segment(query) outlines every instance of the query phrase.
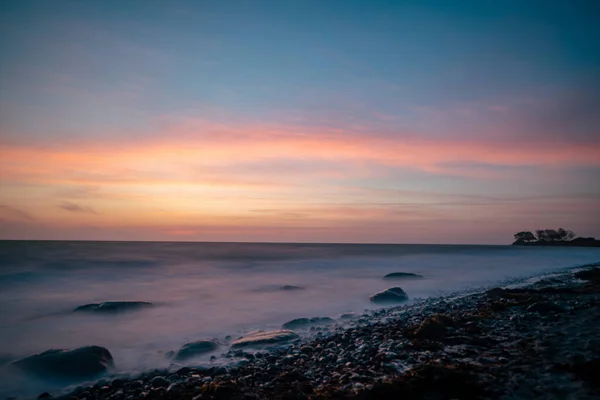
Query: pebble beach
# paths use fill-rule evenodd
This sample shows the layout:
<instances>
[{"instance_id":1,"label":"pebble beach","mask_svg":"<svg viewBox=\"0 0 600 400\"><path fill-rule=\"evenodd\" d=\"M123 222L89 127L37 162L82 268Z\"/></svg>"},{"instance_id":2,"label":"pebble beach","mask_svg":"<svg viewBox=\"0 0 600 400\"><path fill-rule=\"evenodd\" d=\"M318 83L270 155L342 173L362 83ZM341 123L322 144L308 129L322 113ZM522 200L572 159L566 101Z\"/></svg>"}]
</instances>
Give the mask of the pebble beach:
<instances>
[{"instance_id":1,"label":"pebble beach","mask_svg":"<svg viewBox=\"0 0 600 400\"><path fill-rule=\"evenodd\" d=\"M517 399L534 398L557 399L597 399L600 395L600 335L600 264L593 264L474 293L421 300L407 305L385 308L359 315L348 323L312 328L302 337L289 333L286 343L269 345L268 340L259 349L236 345L236 338L226 338L235 344L219 357L213 357L213 366L180 367L174 364L167 370L155 370L136 377L104 379L91 386L82 385L65 394L43 393L38 397L76 400L109 399L367 399L395 398L412 399Z\"/></svg>"}]
</instances>

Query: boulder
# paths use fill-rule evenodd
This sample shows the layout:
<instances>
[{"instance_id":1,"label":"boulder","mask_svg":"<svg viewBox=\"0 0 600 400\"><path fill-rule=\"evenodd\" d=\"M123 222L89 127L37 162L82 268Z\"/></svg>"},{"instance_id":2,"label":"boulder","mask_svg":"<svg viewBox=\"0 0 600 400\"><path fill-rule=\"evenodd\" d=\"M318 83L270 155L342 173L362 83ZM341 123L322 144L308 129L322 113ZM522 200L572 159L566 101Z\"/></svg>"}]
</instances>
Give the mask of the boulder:
<instances>
[{"instance_id":1,"label":"boulder","mask_svg":"<svg viewBox=\"0 0 600 400\"><path fill-rule=\"evenodd\" d=\"M107 349L99 346L88 346L72 350L54 349L13 362L12 365L30 375L45 379L57 379L65 381L75 381L95 378L107 372L110 368L114 368L114 364L112 356Z\"/></svg>"},{"instance_id":2,"label":"boulder","mask_svg":"<svg viewBox=\"0 0 600 400\"><path fill-rule=\"evenodd\" d=\"M347 312L349 313L344 313L340 314L339 318L343 320L349 320L359 317L357 316L359 315L354 312Z\"/></svg>"},{"instance_id":3,"label":"boulder","mask_svg":"<svg viewBox=\"0 0 600 400\"><path fill-rule=\"evenodd\" d=\"M212 352L218 349L219 345L213 340L201 340L185 344L175 355L174 359L177 361L183 361L193 357Z\"/></svg>"},{"instance_id":4,"label":"boulder","mask_svg":"<svg viewBox=\"0 0 600 400\"><path fill-rule=\"evenodd\" d=\"M299 318L289 321L282 325L282 329L287 329L291 330L300 329L307 329L312 326L321 326L334 324L336 322L334 319L327 317L315 317L313 318Z\"/></svg>"},{"instance_id":5,"label":"boulder","mask_svg":"<svg viewBox=\"0 0 600 400\"><path fill-rule=\"evenodd\" d=\"M238 339L233 342L231 348L250 347L259 347L269 345L285 344L300 337L297 334L290 330L276 330L274 331L257 331L251 332L245 336Z\"/></svg>"},{"instance_id":6,"label":"boulder","mask_svg":"<svg viewBox=\"0 0 600 400\"><path fill-rule=\"evenodd\" d=\"M399 287L394 287L375 294L370 297L371 302L381 304L388 304L399 303L404 302L408 300L408 295L404 291L404 290Z\"/></svg>"},{"instance_id":7,"label":"boulder","mask_svg":"<svg viewBox=\"0 0 600 400\"><path fill-rule=\"evenodd\" d=\"M73 312L84 312L104 314L112 314L124 312L135 311L146 308L152 307L154 305L150 302L136 301L121 301L117 302L111 302L95 303L83 305L75 308Z\"/></svg>"},{"instance_id":8,"label":"boulder","mask_svg":"<svg viewBox=\"0 0 600 400\"><path fill-rule=\"evenodd\" d=\"M574 273L574 277L578 279L590 281L600 281L600 268L591 268L593 269L588 269L584 270Z\"/></svg>"},{"instance_id":9,"label":"boulder","mask_svg":"<svg viewBox=\"0 0 600 400\"><path fill-rule=\"evenodd\" d=\"M301 290L305 288L301 286L289 285L282 285L279 289L284 291L288 291Z\"/></svg>"},{"instance_id":10,"label":"boulder","mask_svg":"<svg viewBox=\"0 0 600 400\"><path fill-rule=\"evenodd\" d=\"M400 272L394 272L396 273L391 273L384 276L383 279L388 280L402 280L419 279L423 279L425 278L421 275L416 274L412 273Z\"/></svg>"}]
</instances>

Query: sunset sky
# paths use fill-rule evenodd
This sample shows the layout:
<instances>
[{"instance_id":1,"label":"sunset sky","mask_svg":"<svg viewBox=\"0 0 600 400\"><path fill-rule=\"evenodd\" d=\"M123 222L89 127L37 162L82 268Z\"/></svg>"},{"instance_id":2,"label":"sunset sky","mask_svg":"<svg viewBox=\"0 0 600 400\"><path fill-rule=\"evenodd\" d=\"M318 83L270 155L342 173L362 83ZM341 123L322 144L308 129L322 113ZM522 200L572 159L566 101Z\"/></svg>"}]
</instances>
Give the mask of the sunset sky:
<instances>
[{"instance_id":1,"label":"sunset sky","mask_svg":"<svg viewBox=\"0 0 600 400\"><path fill-rule=\"evenodd\" d=\"M437 243L510 243L514 231L566 227L583 236L600 236L600 26L598 1L357 1L289 0L120 1L2 0L0 12L0 239L41 239Z\"/></svg>"}]
</instances>

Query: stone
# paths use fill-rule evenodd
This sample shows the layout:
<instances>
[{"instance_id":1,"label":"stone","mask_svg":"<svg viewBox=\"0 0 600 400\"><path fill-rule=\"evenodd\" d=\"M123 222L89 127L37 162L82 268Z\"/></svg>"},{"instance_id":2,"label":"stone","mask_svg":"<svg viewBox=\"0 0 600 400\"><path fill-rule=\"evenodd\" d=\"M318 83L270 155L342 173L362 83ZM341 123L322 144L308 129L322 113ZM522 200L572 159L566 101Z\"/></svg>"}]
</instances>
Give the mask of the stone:
<instances>
[{"instance_id":1,"label":"stone","mask_svg":"<svg viewBox=\"0 0 600 400\"><path fill-rule=\"evenodd\" d=\"M404 290L399 287L393 287L378 293L377 293L370 297L371 302L381 304L399 303L404 302L408 300L408 296Z\"/></svg>"},{"instance_id":2,"label":"stone","mask_svg":"<svg viewBox=\"0 0 600 400\"><path fill-rule=\"evenodd\" d=\"M301 290L305 288L301 286L289 285L283 285L278 289L286 291Z\"/></svg>"},{"instance_id":3,"label":"stone","mask_svg":"<svg viewBox=\"0 0 600 400\"><path fill-rule=\"evenodd\" d=\"M394 272L396 273L391 273L384 276L383 279L388 280L400 280L419 279L426 279L421 275L412 273L402 272Z\"/></svg>"},{"instance_id":4,"label":"stone","mask_svg":"<svg viewBox=\"0 0 600 400\"><path fill-rule=\"evenodd\" d=\"M175 355L174 359L178 361L183 361L193 357L199 356L208 353L215 351L220 347L214 340L207 339L205 340L201 340L185 344Z\"/></svg>"},{"instance_id":5,"label":"stone","mask_svg":"<svg viewBox=\"0 0 600 400\"><path fill-rule=\"evenodd\" d=\"M113 314L125 312L136 311L142 309L149 308L153 306L153 304L149 302L137 301L121 301L117 302L113 302L93 303L77 307L74 310L74 312L85 312L90 313L109 314Z\"/></svg>"},{"instance_id":6,"label":"stone","mask_svg":"<svg viewBox=\"0 0 600 400\"><path fill-rule=\"evenodd\" d=\"M291 330L300 329L307 329L312 326L322 326L334 324L336 322L332 318L326 317L316 317L312 318L299 318L289 321L282 325L282 328Z\"/></svg>"},{"instance_id":7,"label":"stone","mask_svg":"<svg viewBox=\"0 0 600 400\"><path fill-rule=\"evenodd\" d=\"M170 385L169 381L165 378L161 376L155 376L151 381L151 386L154 388L158 388L160 387L165 388L169 386Z\"/></svg>"},{"instance_id":8,"label":"stone","mask_svg":"<svg viewBox=\"0 0 600 400\"><path fill-rule=\"evenodd\" d=\"M13 362L12 365L29 374L44 379L56 379L66 381L72 381L90 379L96 378L114 367L113 357L108 350L99 346L88 346L72 350L54 349Z\"/></svg>"},{"instance_id":9,"label":"stone","mask_svg":"<svg viewBox=\"0 0 600 400\"><path fill-rule=\"evenodd\" d=\"M591 268L593 269L588 269L580 271L574 273L574 277L578 279L590 281L599 281L600 279L600 268Z\"/></svg>"},{"instance_id":10,"label":"stone","mask_svg":"<svg viewBox=\"0 0 600 400\"><path fill-rule=\"evenodd\" d=\"M248 347L283 344L299 338L297 334L290 330L277 330L273 331L257 331L251 332L245 336L238 339L232 342L232 348Z\"/></svg>"}]
</instances>

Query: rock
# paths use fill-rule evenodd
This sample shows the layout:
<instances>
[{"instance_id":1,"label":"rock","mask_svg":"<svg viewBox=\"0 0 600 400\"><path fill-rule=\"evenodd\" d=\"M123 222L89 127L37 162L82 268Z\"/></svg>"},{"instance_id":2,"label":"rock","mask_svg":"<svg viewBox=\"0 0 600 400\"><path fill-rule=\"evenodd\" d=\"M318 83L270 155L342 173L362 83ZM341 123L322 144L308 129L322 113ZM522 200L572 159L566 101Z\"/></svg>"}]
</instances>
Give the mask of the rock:
<instances>
[{"instance_id":1,"label":"rock","mask_svg":"<svg viewBox=\"0 0 600 400\"><path fill-rule=\"evenodd\" d=\"M600 268L591 268L593 269L588 269L577 272L574 275L575 278L583 280L594 281L599 281L600 279Z\"/></svg>"},{"instance_id":2,"label":"rock","mask_svg":"<svg viewBox=\"0 0 600 400\"><path fill-rule=\"evenodd\" d=\"M97 377L106 372L111 368L115 368L112 356L108 350L102 347L96 346L88 346L72 350L52 349L37 355L32 356L13 362L13 365L28 374L47 379L56 379L68 381L91 379Z\"/></svg>"},{"instance_id":3,"label":"rock","mask_svg":"<svg viewBox=\"0 0 600 400\"><path fill-rule=\"evenodd\" d=\"M452 321L450 318L442 314L437 314L432 317L425 319L414 332L415 337L423 339L428 339L433 340L440 339L446 336L446 327L451 325Z\"/></svg>"},{"instance_id":4,"label":"rock","mask_svg":"<svg viewBox=\"0 0 600 400\"><path fill-rule=\"evenodd\" d=\"M563 311L562 307L561 307L554 303L550 302L536 302L538 303L531 304L526 310L529 312L536 312L540 314L541 315Z\"/></svg>"},{"instance_id":5,"label":"rock","mask_svg":"<svg viewBox=\"0 0 600 400\"><path fill-rule=\"evenodd\" d=\"M257 331L251 332L245 336L232 342L232 348L246 347L270 345L283 344L299 338L297 334L290 330L277 330L273 331Z\"/></svg>"},{"instance_id":6,"label":"rock","mask_svg":"<svg viewBox=\"0 0 600 400\"><path fill-rule=\"evenodd\" d=\"M114 388L122 388L127 382L126 380L117 378L118 379L114 379L111 383L110 386Z\"/></svg>"},{"instance_id":7,"label":"rock","mask_svg":"<svg viewBox=\"0 0 600 400\"><path fill-rule=\"evenodd\" d=\"M382 304L398 303L403 302L408 300L408 295L404 291L404 290L399 287L395 287L388 289L381 292L377 293L370 297L371 302Z\"/></svg>"},{"instance_id":8,"label":"rock","mask_svg":"<svg viewBox=\"0 0 600 400\"><path fill-rule=\"evenodd\" d=\"M176 354L174 358L175 360L180 361L186 360L190 358L215 351L219 348L218 344L213 340L201 340L185 344Z\"/></svg>"},{"instance_id":9,"label":"rock","mask_svg":"<svg viewBox=\"0 0 600 400\"><path fill-rule=\"evenodd\" d=\"M108 302L87 304L74 309L74 312L87 312L92 313L111 314L124 312L135 311L146 308L152 307L154 305L150 302L134 301L123 301L121 302Z\"/></svg>"},{"instance_id":10,"label":"rock","mask_svg":"<svg viewBox=\"0 0 600 400\"><path fill-rule=\"evenodd\" d=\"M384 276L383 279L388 280L400 280L419 279L423 279L425 278L421 275L416 274L412 273L401 272L397 272L395 273L391 273Z\"/></svg>"},{"instance_id":11,"label":"rock","mask_svg":"<svg viewBox=\"0 0 600 400\"><path fill-rule=\"evenodd\" d=\"M301 286L289 285L283 285L278 289L286 291L300 290L305 289L305 288Z\"/></svg>"},{"instance_id":12,"label":"rock","mask_svg":"<svg viewBox=\"0 0 600 400\"><path fill-rule=\"evenodd\" d=\"M165 353L164 358L168 360L169 359L173 358L175 356L175 352L171 350Z\"/></svg>"},{"instance_id":13,"label":"rock","mask_svg":"<svg viewBox=\"0 0 600 400\"><path fill-rule=\"evenodd\" d=\"M46 392L43 393L38 396L38 398L39 400L44 399L52 399L53 397L50 393Z\"/></svg>"},{"instance_id":14,"label":"rock","mask_svg":"<svg viewBox=\"0 0 600 400\"><path fill-rule=\"evenodd\" d=\"M161 376L155 376L151 381L151 383L152 387L157 388L161 387L165 388L169 386L170 385L169 381L165 378Z\"/></svg>"},{"instance_id":15,"label":"rock","mask_svg":"<svg viewBox=\"0 0 600 400\"><path fill-rule=\"evenodd\" d=\"M313 318L299 318L289 321L282 325L282 329L287 329L291 330L300 329L307 329L312 326L321 326L334 324L336 322L332 318L326 317L315 317Z\"/></svg>"},{"instance_id":16,"label":"rock","mask_svg":"<svg viewBox=\"0 0 600 400\"><path fill-rule=\"evenodd\" d=\"M344 320L348 320L353 319L358 317L358 315L357 314L353 312L348 312L350 313L344 313L339 316L340 319Z\"/></svg>"}]
</instances>

